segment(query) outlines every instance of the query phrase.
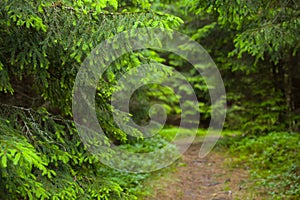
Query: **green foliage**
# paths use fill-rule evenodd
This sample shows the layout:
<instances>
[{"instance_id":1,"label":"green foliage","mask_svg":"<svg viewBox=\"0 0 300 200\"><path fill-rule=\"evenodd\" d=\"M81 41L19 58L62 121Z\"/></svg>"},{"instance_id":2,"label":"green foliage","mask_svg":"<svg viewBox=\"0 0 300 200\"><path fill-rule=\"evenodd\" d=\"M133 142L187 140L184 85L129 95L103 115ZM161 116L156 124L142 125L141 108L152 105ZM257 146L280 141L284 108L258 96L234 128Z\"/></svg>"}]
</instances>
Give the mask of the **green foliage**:
<instances>
[{"instance_id":1,"label":"green foliage","mask_svg":"<svg viewBox=\"0 0 300 200\"><path fill-rule=\"evenodd\" d=\"M110 6L117 7L117 1L104 1L104 4L98 4L91 1L77 1L76 3L67 1L61 1L57 3L52 3L49 1L30 2L16 1L2 1L0 5L2 18L1 21L1 39L3 40L1 54L1 65L4 81L1 87L3 91L13 92L10 79L24 79L29 78L33 80L32 84L36 86L35 91L41 96L44 101L49 101L51 105L60 109L63 114L67 115L71 115L70 106L73 82L80 64L90 51L98 44L105 39L121 31L135 28L148 26L152 27L171 28L178 26L181 22L179 18L169 15L160 13L156 13L150 10L145 10L135 13L110 13ZM131 59L127 60L127 65L119 65L119 68L124 67L123 71L136 66L131 64Z\"/></svg>"},{"instance_id":2,"label":"green foliage","mask_svg":"<svg viewBox=\"0 0 300 200\"><path fill-rule=\"evenodd\" d=\"M74 81L81 63L98 44L118 33L142 27L157 27L163 29L176 29L183 24L179 29L204 46L220 69L227 91L229 112L226 127L241 129L249 135L243 140L232 145L231 150L242 155L241 160L251 166L258 185L267 187L274 198L298 199L300 195L299 186L299 148L300 140L298 135L278 131L287 130L294 131L299 128L300 92L299 59L300 9L297 1L267 1L223 0L213 1L181 0L177 1L143 0L120 1L64 0L53 1L45 0L29 1L13 0L1 0L0 5L0 182L2 187L0 191L0 199L137 199L136 194L143 194L142 183L150 174L131 174L119 172L103 166L82 144L72 121L71 104ZM210 118L210 99L205 81L191 65L176 55L152 50L127 53L112 64L99 81L96 95L97 117L106 135L123 149L133 152L149 152L166 147L163 155L172 156L175 152L174 147L165 142L173 139L178 129L162 130L159 135L150 139L143 139L139 130L131 127L130 132L134 137L129 139L113 120L112 113L113 108L109 104L111 96L118 88L114 87L121 75L134 67L154 61L170 65L187 77L189 83L193 86L200 104L193 109L199 110L207 125ZM152 85L136 91L131 100L130 116L126 113L119 113L127 119L132 118L140 124L146 124L149 119L149 109L153 103L162 103L170 116L178 123L178 117L181 113L178 101L181 97L163 86ZM172 85L179 88L181 95L188 94L187 88L174 81ZM170 71L154 68L166 79L174 73ZM150 165L145 161L131 159L132 164ZM182 130L182 135L191 135L191 130ZM150 74L145 77L145 81L155 78ZM196 134L202 136L206 133L202 130ZM260 137L253 137L253 133L263 135ZM109 157L104 151L100 156ZM169 156L159 158L168 160Z\"/></svg>"},{"instance_id":3,"label":"green foliage","mask_svg":"<svg viewBox=\"0 0 300 200\"><path fill-rule=\"evenodd\" d=\"M202 137L206 135L207 134L207 130L205 129L198 129L196 130L184 128L181 127L181 128L173 126L171 126L166 128L165 128L160 131L159 134L160 135L166 140L168 141L172 141L176 138L181 138L193 136L198 137Z\"/></svg>"},{"instance_id":4,"label":"green foliage","mask_svg":"<svg viewBox=\"0 0 300 200\"><path fill-rule=\"evenodd\" d=\"M97 45L106 39L125 30L129 30L142 27L156 27L164 29L173 29L182 23L181 19L175 16L151 10L149 1L145 0L123 1L98 1L82 0L76 1L64 0L55 2L46 0L30 1L13 1L5 0L0 2L0 94L1 98L0 115L0 184L3 186L0 191L0 199L135 199L141 181L148 175L132 175L115 171L104 166L83 146L72 121L71 105L73 84L78 70L82 62ZM120 143L126 143L127 135L115 125L111 113L112 109L109 103L118 77L124 72L150 60L139 52L124 56L110 67L99 82L96 98L97 107L96 111L101 125L109 138ZM138 135L139 131L132 128L132 134ZM154 146L163 140L153 141ZM104 151L100 156L108 157Z\"/></svg>"},{"instance_id":5,"label":"green foliage","mask_svg":"<svg viewBox=\"0 0 300 200\"><path fill-rule=\"evenodd\" d=\"M0 178L0 183L3 187L0 191L0 195L1 199L79 199L137 199L136 195L142 195L147 192L142 187L143 180L147 178L152 174L147 173L141 174L132 174L115 170L101 164L96 157L88 152L80 141L72 122L65 119L50 115L44 110L35 111L30 109L1 105L0 120L1 131L0 144L1 151L0 158L0 165L1 169ZM155 137L148 140L132 141L132 145L121 145L120 148L133 152L151 152L164 147L168 144L165 140L160 137ZM170 155L176 151L174 146L170 146L165 150L169 153L164 152L163 155ZM141 163L141 160L131 160L135 163ZM8 115L12 117L8 119L3 118ZM18 121L14 121L13 118L18 118Z\"/></svg>"},{"instance_id":6,"label":"green foliage","mask_svg":"<svg viewBox=\"0 0 300 200\"><path fill-rule=\"evenodd\" d=\"M92 189L89 194L85 189L79 185L83 183L83 176L90 176L89 172L83 169L88 168L97 162L93 156L87 153L74 134L75 129L71 123L45 114L45 110L41 113L28 109L6 106L1 105L1 153L1 185L5 186L1 192L2 199L15 199L21 197L31 199L73 199L78 198L86 192L86 196L94 193L101 196L102 194ZM8 116L8 120L3 118ZM111 191L117 190L112 188ZM92 179L90 181L96 181Z\"/></svg>"},{"instance_id":7,"label":"green foliage","mask_svg":"<svg viewBox=\"0 0 300 200\"><path fill-rule=\"evenodd\" d=\"M266 187L266 191L272 196L272 199L298 199L300 196L299 186L300 182L299 169L300 164L299 162L300 158L299 154L300 144L300 138L298 134L294 134L283 132L273 132L264 136L258 137L247 137L241 140L236 140L232 142L230 148L232 153L240 155L239 163L246 166L250 167L252 176L256 181L256 185L262 187Z\"/></svg>"},{"instance_id":8,"label":"green foliage","mask_svg":"<svg viewBox=\"0 0 300 200\"><path fill-rule=\"evenodd\" d=\"M237 85L234 92L228 91L228 98L235 103L228 109L227 122L226 126L234 129L238 129L242 130L246 133L257 134L267 133L269 131L277 131L284 130L286 124L280 122L282 115L282 113L286 111L287 107L284 103L282 96L278 91L277 95L275 91L270 95L268 91L272 91L269 80L262 81L260 85L257 85L254 80L249 78L247 81L247 85L243 85L243 83L238 84L239 80L235 81ZM247 91L239 97L234 93L237 91L242 92ZM257 78L263 75L257 75L256 79Z\"/></svg>"},{"instance_id":9,"label":"green foliage","mask_svg":"<svg viewBox=\"0 0 300 200\"><path fill-rule=\"evenodd\" d=\"M232 128L241 127L246 132L255 133L285 129L296 130L297 122L294 112L300 105L298 101L299 77L294 73L298 71L299 67L297 59L299 52L299 32L300 28L299 5L296 1L245 1L241 0L223 1L183 1L176 2L178 7L186 6L186 12L174 12L183 18L186 22L184 26L185 32L191 34L193 39L197 40L210 54L221 71L227 92L229 108L229 114L227 126Z\"/></svg>"},{"instance_id":10,"label":"green foliage","mask_svg":"<svg viewBox=\"0 0 300 200\"><path fill-rule=\"evenodd\" d=\"M41 198L42 199L49 197L49 194L39 181L36 180L36 174L31 173L33 168L35 168L44 176L50 178L54 175L56 175L55 171L47 169L47 163L30 143L26 139L24 136L20 135L16 130L11 128L7 124L10 122L1 120L0 127L1 125L1 155L0 153L1 161L1 185L6 187L3 187L0 195L2 199L7 199L7 193L13 193L15 192L20 194L20 196L27 196L28 194L29 199ZM12 195L11 199L15 198Z\"/></svg>"}]
</instances>

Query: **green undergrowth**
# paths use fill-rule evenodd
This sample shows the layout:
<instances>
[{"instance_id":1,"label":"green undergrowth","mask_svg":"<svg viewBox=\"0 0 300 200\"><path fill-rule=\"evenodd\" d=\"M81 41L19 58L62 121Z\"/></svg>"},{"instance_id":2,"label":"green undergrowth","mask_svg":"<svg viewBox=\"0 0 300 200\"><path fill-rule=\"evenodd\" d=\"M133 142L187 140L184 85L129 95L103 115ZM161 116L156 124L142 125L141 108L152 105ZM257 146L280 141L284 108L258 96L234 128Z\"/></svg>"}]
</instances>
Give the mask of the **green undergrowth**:
<instances>
[{"instance_id":1,"label":"green undergrowth","mask_svg":"<svg viewBox=\"0 0 300 200\"><path fill-rule=\"evenodd\" d=\"M159 131L159 135L160 135L165 139L168 141L170 141L174 140L175 137L182 138L190 136L201 137L203 137L207 135L207 133L208 129L201 128L197 129L193 129L181 128L173 126L169 126ZM224 129L226 130L222 130L221 135L222 137L227 136L235 136L240 135L243 133L240 131L235 131Z\"/></svg>"},{"instance_id":2,"label":"green undergrowth","mask_svg":"<svg viewBox=\"0 0 300 200\"><path fill-rule=\"evenodd\" d=\"M138 197L139 200L149 200L156 199L156 198L161 190L164 190L167 185L170 184L174 183L175 178L174 175L176 172L177 168L183 165L181 158L170 165L157 171L151 173L149 177L148 178L143 180L142 186L143 190L142 192L139 192Z\"/></svg>"},{"instance_id":3,"label":"green undergrowth","mask_svg":"<svg viewBox=\"0 0 300 200\"><path fill-rule=\"evenodd\" d=\"M171 169L168 165L167 167L160 170L156 170L149 172L143 173L139 173L138 169L149 169L149 164L156 168L156 164L154 163L151 157L147 160L141 160L136 157L131 157L129 161L128 158L126 158L118 163L122 165L122 164L135 166L137 167L137 173L133 173L122 171L116 170L109 167L104 166L99 169L102 173L109 177L110 180L115 182L119 184L121 188L125 189L125 191L131 195L130 199L139 199L148 196L153 192L152 187L146 184L150 180L155 179ZM156 134L156 136L149 138L141 139L130 144L124 144L119 146L120 149L124 151L139 154L155 152L159 150L165 149L159 153L155 154L158 159L167 159L171 156L176 152L176 147L168 142L160 136ZM118 166L119 169L123 166Z\"/></svg>"},{"instance_id":4,"label":"green undergrowth","mask_svg":"<svg viewBox=\"0 0 300 200\"><path fill-rule=\"evenodd\" d=\"M227 147L231 153L239 156L234 164L236 167L244 167L250 170L251 177L252 177L250 189L254 192L261 191L261 195L270 196L270 199L300 199L300 135L295 133L279 132L272 132L262 136L248 136L224 137L224 139L219 142L218 146Z\"/></svg>"}]
</instances>

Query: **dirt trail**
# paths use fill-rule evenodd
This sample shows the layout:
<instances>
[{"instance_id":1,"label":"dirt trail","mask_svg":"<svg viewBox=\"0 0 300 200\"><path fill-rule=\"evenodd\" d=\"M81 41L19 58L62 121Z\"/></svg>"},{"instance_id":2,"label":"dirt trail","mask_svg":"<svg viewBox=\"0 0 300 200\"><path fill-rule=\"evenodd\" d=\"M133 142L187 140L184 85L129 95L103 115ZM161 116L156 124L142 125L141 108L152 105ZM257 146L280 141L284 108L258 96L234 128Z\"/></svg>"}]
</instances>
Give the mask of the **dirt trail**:
<instances>
[{"instance_id":1,"label":"dirt trail","mask_svg":"<svg viewBox=\"0 0 300 200\"><path fill-rule=\"evenodd\" d=\"M221 152L213 151L207 156L204 158L199 158L198 155L201 145L201 141L191 145L189 149L184 153L182 163L177 168L175 172L161 179L164 180L158 180L155 187L155 196L147 199L168 200L220 200L243 199L251 199L249 198L245 198L244 182L248 179L248 173L244 170L230 167L230 157Z\"/></svg>"}]
</instances>

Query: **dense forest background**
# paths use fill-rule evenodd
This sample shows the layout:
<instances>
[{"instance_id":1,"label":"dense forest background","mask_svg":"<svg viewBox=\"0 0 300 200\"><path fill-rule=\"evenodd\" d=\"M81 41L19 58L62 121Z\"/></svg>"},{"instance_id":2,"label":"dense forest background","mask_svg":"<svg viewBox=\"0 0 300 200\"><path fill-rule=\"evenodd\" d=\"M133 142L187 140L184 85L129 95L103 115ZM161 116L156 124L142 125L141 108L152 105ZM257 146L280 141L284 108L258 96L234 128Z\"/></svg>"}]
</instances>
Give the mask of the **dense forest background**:
<instances>
[{"instance_id":1,"label":"dense forest background","mask_svg":"<svg viewBox=\"0 0 300 200\"><path fill-rule=\"evenodd\" d=\"M229 138L226 144L229 150L241 155L241 161L249 165L258 186L268 188L273 198L296 199L300 198L300 164L299 160L300 136L300 3L296 0L275 0L261 1L229 0L207 1L185 0L172 1L149 0L103 1L81 0L38 1L0 0L0 186L0 199L135 199L142 193L141 184L144 179L151 177L151 173L131 174L111 169L100 163L94 155L90 153L82 143L72 120L72 92L76 75L83 61L100 42L122 31L145 27L153 27L177 30L189 36L204 47L218 66L225 85L227 96L227 116L224 128L230 130L238 130L242 133L239 137ZM120 129L113 120L110 99L114 91L114 86L122 73L152 60L167 65L188 76L199 101L198 109L201 114L201 123L199 128L207 128L210 120L211 104L207 86L204 80L191 65L175 54L153 50L124 55L107 70L100 81L96 95L97 117L105 133L114 143L132 151L149 152L168 143L162 134L145 140L139 130L132 128L132 133L135 137L129 136ZM180 108L177 98L172 97L172 92L155 84L136 91L131 100L130 115L138 124L145 124L149 119L148 112L151 104L159 102L166 108L168 117L166 126L178 126L180 122ZM168 75L172 72L161 69L159 73Z\"/></svg>"}]
</instances>

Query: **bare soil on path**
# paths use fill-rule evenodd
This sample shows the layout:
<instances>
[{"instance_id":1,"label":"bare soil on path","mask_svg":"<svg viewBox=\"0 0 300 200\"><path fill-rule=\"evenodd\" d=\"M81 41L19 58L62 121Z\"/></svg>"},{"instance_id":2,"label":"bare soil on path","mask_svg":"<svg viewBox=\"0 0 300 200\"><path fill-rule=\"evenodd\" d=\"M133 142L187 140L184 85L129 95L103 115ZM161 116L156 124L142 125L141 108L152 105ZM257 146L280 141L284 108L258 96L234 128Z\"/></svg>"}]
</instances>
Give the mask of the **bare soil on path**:
<instances>
[{"instance_id":1,"label":"bare soil on path","mask_svg":"<svg viewBox=\"0 0 300 200\"><path fill-rule=\"evenodd\" d=\"M198 155L202 142L197 142L192 144L184 154L181 161L176 167L175 171L163 176L157 180L152 181L151 185L154 189L154 193L152 197L145 198L148 200L152 199L163 200L212 200L251 199L261 199L245 193L247 193L244 186L250 176L246 170L232 167L233 158L223 152L215 150L211 152L204 158L200 158Z\"/></svg>"}]
</instances>

